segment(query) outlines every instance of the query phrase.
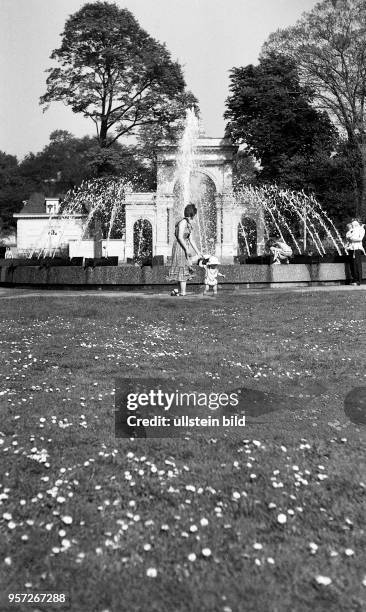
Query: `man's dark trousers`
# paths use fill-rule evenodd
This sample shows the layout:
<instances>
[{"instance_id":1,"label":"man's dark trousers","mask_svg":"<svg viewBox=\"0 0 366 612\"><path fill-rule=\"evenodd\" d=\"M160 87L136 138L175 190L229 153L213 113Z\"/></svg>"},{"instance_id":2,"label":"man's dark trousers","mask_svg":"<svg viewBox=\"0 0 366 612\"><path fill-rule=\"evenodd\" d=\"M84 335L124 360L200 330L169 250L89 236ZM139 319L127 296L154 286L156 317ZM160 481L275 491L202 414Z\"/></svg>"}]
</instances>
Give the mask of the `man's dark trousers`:
<instances>
[{"instance_id":1,"label":"man's dark trousers","mask_svg":"<svg viewBox=\"0 0 366 612\"><path fill-rule=\"evenodd\" d=\"M353 282L362 283L362 258L363 252L359 249L356 250L351 252L350 257L350 265L352 278Z\"/></svg>"}]
</instances>

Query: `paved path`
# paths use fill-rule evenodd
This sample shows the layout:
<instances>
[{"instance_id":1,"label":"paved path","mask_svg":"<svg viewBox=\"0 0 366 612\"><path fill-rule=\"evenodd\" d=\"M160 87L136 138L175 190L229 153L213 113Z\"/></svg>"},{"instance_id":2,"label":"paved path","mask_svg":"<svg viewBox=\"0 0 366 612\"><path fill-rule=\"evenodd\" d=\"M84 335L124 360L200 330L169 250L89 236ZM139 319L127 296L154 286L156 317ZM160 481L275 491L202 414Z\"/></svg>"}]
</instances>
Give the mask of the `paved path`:
<instances>
[{"instance_id":1,"label":"paved path","mask_svg":"<svg viewBox=\"0 0 366 612\"><path fill-rule=\"evenodd\" d=\"M213 299L213 295L205 296L200 293L188 293L184 298L178 297L172 297L168 291L158 293L138 291L102 290L53 290L44 289L38 290L0 287L0 300L9 299L16 299L34 297L50 297L55 298L96 296L106 298L126 298L157 299L182 300ZM218 294L217 299L226 295L247 296L253 295L268 294L301 293L299 294L314 293L339 292L366 292L366 284L360 286L338 285L310 287L295 287L250 289L228 290L223 290Z\"/></svg>"}]
</instances>

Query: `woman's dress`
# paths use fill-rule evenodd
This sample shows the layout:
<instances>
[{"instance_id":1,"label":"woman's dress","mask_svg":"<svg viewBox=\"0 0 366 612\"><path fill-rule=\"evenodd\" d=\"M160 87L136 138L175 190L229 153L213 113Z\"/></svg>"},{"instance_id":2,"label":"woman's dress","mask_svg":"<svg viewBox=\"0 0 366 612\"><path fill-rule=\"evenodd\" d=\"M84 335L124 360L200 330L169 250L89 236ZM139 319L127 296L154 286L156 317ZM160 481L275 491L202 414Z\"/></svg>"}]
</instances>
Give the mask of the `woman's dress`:
<instances>
[{"instance_id":1,"label":"woman's dress","mask_svg":"<svg viewBox=\"0 0 366 612\"><path fill-rule=\"evenodd\" d=\"M188 253L191 247L189 240L192 230L192 225L188 219L186 217L176 224L175 229L175 240L173 244L172 252L171 265L168 278L173 281L186 281L194 277L191 270L184 251L177 239L179 228L179 224L186 220L186 226L183 235L183 240L184 240Z\"/></svg>"}]
</instances>

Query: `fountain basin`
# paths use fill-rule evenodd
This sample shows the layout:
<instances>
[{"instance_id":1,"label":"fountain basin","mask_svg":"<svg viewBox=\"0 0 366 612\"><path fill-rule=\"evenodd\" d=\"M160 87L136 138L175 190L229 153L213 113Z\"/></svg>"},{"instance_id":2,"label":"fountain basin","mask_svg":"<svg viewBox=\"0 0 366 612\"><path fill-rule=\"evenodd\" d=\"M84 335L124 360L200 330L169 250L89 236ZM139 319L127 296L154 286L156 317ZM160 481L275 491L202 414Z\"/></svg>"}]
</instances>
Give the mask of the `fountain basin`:
<instances>
[{"instance_id":1,"label":"fountain basin","mask_svg":"<svg viewBox=\"0 0 366 612\"><path fill-rule=\"evenodd\" d=\"M34 286L49 287L88 287L92 288L99 287L122 289L164 286L167 290L175 284L167 280L169 266L139 267L130 265L86 267L69 265L34 265L34 261L0 260L0 285L7 286L30 287ZM221 265L220 270L226 277L219 282L222 288L274 287L299 286L308 286L322 284L345 284L351 279L347 262L329 263L321 263L281 265L272 266L256 264L248 265ZM195 278L189 284L198 286L203 284L204 271L197 266ZM363 266L363 278L366 279L366 257Z\"/></svg>"}]
</instances>

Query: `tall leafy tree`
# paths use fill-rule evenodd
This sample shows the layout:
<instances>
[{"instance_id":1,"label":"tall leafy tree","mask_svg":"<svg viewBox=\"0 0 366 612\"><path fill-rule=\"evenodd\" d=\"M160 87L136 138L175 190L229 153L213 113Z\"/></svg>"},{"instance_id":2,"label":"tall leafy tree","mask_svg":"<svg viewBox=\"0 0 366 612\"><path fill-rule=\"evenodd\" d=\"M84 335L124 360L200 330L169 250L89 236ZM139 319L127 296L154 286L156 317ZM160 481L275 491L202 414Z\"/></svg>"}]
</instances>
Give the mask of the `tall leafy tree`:
<instances>
[{"instance_id":1,"label":"tall leafy tree","mask_svg":"<svg viewBox=\"0 0 366 612\"><path fill-rule=\"evenodd\" d=\"M325 109L347 137L348 143L347 149L351 158L358 157L358 162L353 165L356 181L358 185L356 207L358 213L366 214L366 25L366 4L364 0L323 0L307 13L293 26L273 33L265 44L262 53L264 57L274 51L285 55L293 60L298 68L302 84L308 85L315 93L315 101L319 107Z\"/></svg>"},{"instance_id":2,"label":"tall leafy tree","mask_svg":"<svg viewBox=\"0 0 366 612\"><path fill-rule=\"evenodd\" d=\"M196 102L193 95L186 91L181 65L173 61L165 46L158 42L142 29L137 21L129 11L111 3L98 1L94 3L88 3L66 21L61 46L53 51L51 57L59 66L48 69L47 90L40 100L45 109L52 101L62 101L74 111L93 121L96 127L98 140L102 148L108 148L121 137L136 134L142 126L153 125L167 126L182 116L186 107Z\"/></svg>"},{"instance_id":3,"label":"tall leafy tree","mask_svg":"<svg viewBox=\"0 0 366 612\"><path fill-rule=\"evenodd\" d=\"M17 158L0 150L0 234L7 234L15 225L13 218L13 213L18 212L22 207L22 201L25 197L25 184L20 172Z\"/></svg>"},{"instance_id":4,"label":"tall leafy tree","mask_svg":"<svg viewBox=\"0 0 366 612\"><path fill-rule=\"evenodd\" d=\"M228 121L227 132L237 144L247 144L247 152L254 155L261 163L260 179L281 182L290 182L291 186L298 187L287 175L293 173L295 159L298 165L308 166L321 153L329 156L335 145L336 133L327 114L316 110L312 105L312 91L307 87L301 86L296 67L293 61L283 56L273 53L262 59L257 66L250 65L231 69L230 95L227 99L225 117Z\"/></svg>"}]
</instances>

